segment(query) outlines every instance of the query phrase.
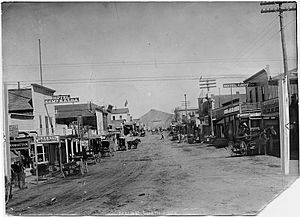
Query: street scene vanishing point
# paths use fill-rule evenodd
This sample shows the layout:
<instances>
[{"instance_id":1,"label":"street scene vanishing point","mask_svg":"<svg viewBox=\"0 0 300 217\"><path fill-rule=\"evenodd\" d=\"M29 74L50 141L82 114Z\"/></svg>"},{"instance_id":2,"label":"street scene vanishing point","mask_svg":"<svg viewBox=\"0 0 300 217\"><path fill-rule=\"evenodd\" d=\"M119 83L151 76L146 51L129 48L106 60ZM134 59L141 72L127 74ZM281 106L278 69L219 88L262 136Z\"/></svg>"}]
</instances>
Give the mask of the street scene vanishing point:
<instances>
[{"instance_id":1,"label":"street scene vanishing point","mask_svg":"<svg viewBox=\"0 0 300 217\"><path fill-rule=\"evenodd\" d=\"M299 120L297 46L297 1L173 2L9 2L1 3L2 21L2 111L1 164L4 214L12 216L26 215L69 215L86 216L109 215L149 215L153 216L180 215L263 215L270 204L297 182L299 175Z\"/></svg>"}]
</instances>

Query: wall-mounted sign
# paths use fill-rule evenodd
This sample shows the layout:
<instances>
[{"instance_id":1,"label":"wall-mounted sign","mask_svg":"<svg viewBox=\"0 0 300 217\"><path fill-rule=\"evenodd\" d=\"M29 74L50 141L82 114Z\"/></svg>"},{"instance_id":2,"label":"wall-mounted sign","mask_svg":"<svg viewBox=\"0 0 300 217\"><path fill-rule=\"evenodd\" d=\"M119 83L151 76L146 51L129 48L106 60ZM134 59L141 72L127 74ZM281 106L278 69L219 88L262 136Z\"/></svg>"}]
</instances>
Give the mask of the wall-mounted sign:
<instances>
[{"instance_id":1,"label":"wall-mounted sign","mask_svg":"<svg viewBox=\"0 0 300 217\"><path fill-rule=\"evenodd\" d=\"M39 143L58 143L59 141L59 136L39 136L37 137L36 138L36 142Z\"/></svg>"},{"instance_id":2,"label":"wall-mounted sign","mask_svg":"<svg viewBox=\"0 0 300 217\"><path fill-rule=\"evenodd\" d=\"M245 87L249 87L256 86L256 84L254 83L225 83L227 84L223 84L223 88L236 88Z\"/></svg>"},{"instance_id":3,"label":"wall-mounted sign","mask_svg":"<svg viewBox=\"0 0 300 217\"><path fill-rule=\"evenodd\" d=\"M279 100L280 99L276 98L274 99L273 99L266 101L262 103L262 113L264 114L279 113Z\"/></svg>"},{"instance_id":4,"label":"wall-mounted sign","mask_svg":"<svg viewBox=\"0 0 300 217\"><path fill-rule=\"evenodd\" d=\"M10 140L10 150L15 150L26 149L30 149L30 140L28 139L21 139L17 140Z\"/></svg>"},{"instance_id":5,"label":"wall-mounted sign","mask_svg":"<svg viewBox=\"0 0 300 217\"><path fill-rule=\"evenodd\" d=\"M239 111L240 109L239 105L236 106L227 108L228 109L224 109L224 114L226 114Z\"/></svg>"},{"instance_id":6,"label":"wall-mounted sign","mask_svg":"<svg viewBox=\"0 0 300 217\"><path fill-rule=\"evenodd\" d=\"M18 125L9 125L9 136L12 137L18 137Z\"/></svg>"},{"instance_id":7,"label":"wall-mounted sign","mask_svg":"<svg viewBox=\"0 0 300 217\"><path fill-rule=\"evenodd\" d=\"M46 99L44 100L45 104L51 104L66 103L72 103L79 102L79 98L78 97L72 98L71 99L70 95L59 95L55 96L51 96L53 97L50 99Z\"/></svg>"}]
</instances>

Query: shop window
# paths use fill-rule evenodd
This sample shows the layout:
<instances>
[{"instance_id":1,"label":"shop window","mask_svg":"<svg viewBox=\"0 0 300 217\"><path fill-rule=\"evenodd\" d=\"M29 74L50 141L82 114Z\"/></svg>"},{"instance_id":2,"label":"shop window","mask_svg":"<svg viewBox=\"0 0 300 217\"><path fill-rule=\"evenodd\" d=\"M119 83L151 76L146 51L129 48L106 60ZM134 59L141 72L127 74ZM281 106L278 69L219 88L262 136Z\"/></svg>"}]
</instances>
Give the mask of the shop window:
<instances>
[{"instance_id":1,"label":"shop window","mask_svg":"<svg viewBox=\"0 0 300 217\"><path fill-rule=\"evenodd\" d=\"M260 120L258 119L254 119L256 120L251 120L251 128L259 128L260 126Z\"/></svg>"},{"instance_id":2,"label":"shop window","mask_svg":"<svg viewBox=\"0 0 300 217\"><path fill-rule=\"evenodd\" d=\"M47 163L49 159L49 151L48 147L44 147L43 145L37 145L37 154L38 162L41 163Z\"/></svg>"}]
</instances>

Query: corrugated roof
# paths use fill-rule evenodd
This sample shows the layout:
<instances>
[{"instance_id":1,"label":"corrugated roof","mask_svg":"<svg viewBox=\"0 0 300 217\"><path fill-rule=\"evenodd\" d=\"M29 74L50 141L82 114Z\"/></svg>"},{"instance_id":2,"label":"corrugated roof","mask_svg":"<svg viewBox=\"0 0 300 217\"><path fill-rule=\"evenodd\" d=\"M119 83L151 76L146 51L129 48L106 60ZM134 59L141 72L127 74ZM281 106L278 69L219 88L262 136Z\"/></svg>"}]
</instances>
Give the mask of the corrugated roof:
<instances>
[{"instance_id":1,"label":"corrugated roof","mask_svg":"<svg viewBox=\"0 0 300 217\"><path fill-rule=\"evenodd\" d=\"M112 109L111 114L120 114L129 113L129 109L127 108L119 108L117 109Z\"/></svg>"},{"instance_id":2,"label":"corrugated roof","mask_svg":"<svg viewBox=\"0 0 300 217\"><path fill-rule=\"evenodd\" d=\"M9 112L25 111L32 110L33 112L32 98L32 94L31 89L10 89L9 91L8 89L9 107Z\"/></svg>"}]
</instances>

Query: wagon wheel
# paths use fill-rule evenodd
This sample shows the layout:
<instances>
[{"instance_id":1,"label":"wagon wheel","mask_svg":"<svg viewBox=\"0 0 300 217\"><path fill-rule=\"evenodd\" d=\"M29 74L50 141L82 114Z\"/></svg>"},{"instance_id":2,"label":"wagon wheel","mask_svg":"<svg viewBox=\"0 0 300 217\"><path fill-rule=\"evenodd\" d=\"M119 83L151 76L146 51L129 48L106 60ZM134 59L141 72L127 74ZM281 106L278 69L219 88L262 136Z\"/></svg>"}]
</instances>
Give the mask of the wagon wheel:
<instances>
[{"instance_id":1,"label":"wagon wheel","mask_svg":"<svg viewBox=\"0 0 300 217\"><path fill-rule=\"evenodd\" d=\"M256 145L256 143L252 141L250 142L249 142L247 146L248 146L248 151L249 153L247 154L254 155L255 151L256 150L249 148L253 146L255 147Z\"/></svg>"},{"instance_id":2,"label":"wagon wheel","mask_svg":"<svg viewBox=\"0 0 300 217\"><path fill-rule=\"evenodd\" d=\"M231 156L235 155L234 154L233 150L234 144L234 142L233 141L229 141L228 144L228 148Z\"/></svg>"},{"instance_id":3,"label":"wagon wheel","mask_svg":"<svg viewBox=\"0 0 300 217\"><path fill-rule=\"evenodd\" d=\"M245 156L246 154L247 156L248 151L247 144L243 141L241 141L239 145L240 145L240 151L241 155Z\"/></svg>"}]
</instances>

